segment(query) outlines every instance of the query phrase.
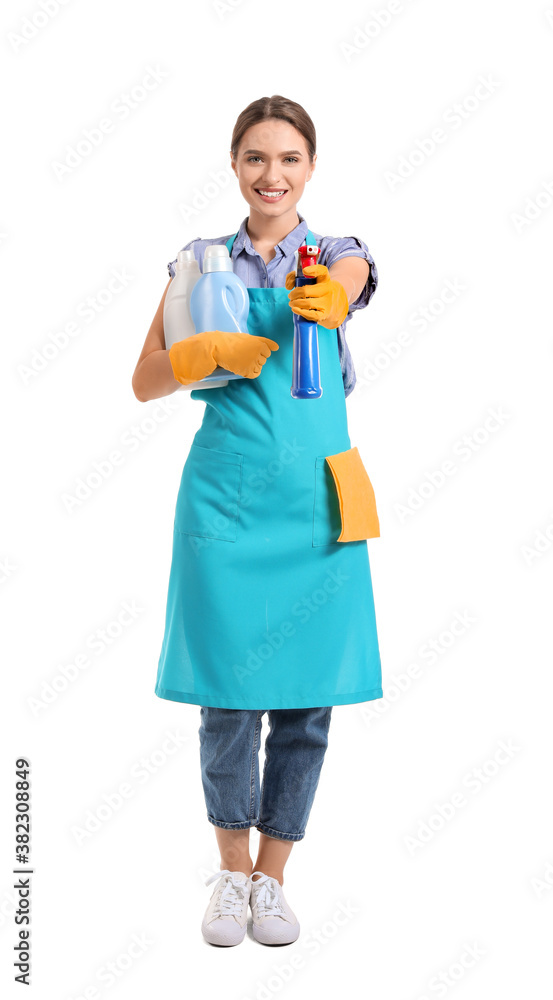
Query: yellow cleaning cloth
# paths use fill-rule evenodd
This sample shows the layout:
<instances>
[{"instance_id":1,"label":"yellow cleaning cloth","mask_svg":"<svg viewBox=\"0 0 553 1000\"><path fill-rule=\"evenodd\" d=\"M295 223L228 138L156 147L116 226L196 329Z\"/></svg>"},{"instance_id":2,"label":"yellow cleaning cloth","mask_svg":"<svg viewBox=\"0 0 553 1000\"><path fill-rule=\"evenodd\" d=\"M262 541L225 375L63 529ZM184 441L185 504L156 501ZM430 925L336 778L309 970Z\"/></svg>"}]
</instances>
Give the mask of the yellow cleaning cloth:
<instances>
[{"instance_id":1,"label":"yellow cleaning cloth","mask_svg":"<svg viewBox=\"0 0 553 1000\"><path fill-rule=\"evenodd\" d=\"M334 478L338 494L342 524L342 530L337 541L351 541L381 536L373 487L356 446L343 452L326 457Z\"/></svg>"}]
</instances>

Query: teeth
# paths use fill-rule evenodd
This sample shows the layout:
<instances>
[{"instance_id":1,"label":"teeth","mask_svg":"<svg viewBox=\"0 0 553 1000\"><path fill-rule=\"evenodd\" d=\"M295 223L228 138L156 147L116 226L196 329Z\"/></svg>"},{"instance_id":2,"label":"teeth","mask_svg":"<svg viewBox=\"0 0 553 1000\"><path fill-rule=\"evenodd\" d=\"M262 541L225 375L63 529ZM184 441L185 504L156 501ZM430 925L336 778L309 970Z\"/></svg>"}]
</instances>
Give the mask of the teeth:
<instances>
[{"instance_id":1,"label":"teeth","mask_svg":"<svg viewBox=\"0 0 553 1000\"><path fill-rule=\"evenodd\" d=\"M261 189L259 189L259 193L264 196L269 197L279 197L286 192L283 190L277 192L273 192L265 191Z\"/></svg>"}]
</instances>

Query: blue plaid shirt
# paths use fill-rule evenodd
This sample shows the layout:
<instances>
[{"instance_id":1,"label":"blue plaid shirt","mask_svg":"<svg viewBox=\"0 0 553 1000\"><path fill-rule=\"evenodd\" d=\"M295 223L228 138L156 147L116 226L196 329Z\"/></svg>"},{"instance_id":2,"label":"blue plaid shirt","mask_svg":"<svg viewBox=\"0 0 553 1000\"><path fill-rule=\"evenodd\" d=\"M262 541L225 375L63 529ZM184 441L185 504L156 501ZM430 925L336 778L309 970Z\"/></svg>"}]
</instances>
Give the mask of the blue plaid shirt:
<instances>
[{"instance_id":1,"label":"blue plaid shirt","mask_svg":"<svg viewBox=\"0 0 553 1000\"><path fill-rule=\"evenodd\" d=\"M284 287L286 275L296 267L296 250L304 244L308 228L306 221L298 212L299 224L281 241L275 245L276 256L267 264L253 246L246 229L248 216L242 222L232 249L233 269L247 287L276 288ZM340 363L346 397L354 390L356 378L353 362L345 336L345 327L353 312L366 306L377 287L378 275L375 263L365 243L356 237L323 237L311 230L321 250L319 262L329 268L342 257L357 256L369 261L370 269L367 281L359 297L350 304L348 313L342 324L337 329ZM199 237L186 244L182 249L192 249L202 271L205 248L209 245L226 243L232 234L204 240ZM167 265L170 276L174 278L176 258Z\"/></svg>"}]
</instances>

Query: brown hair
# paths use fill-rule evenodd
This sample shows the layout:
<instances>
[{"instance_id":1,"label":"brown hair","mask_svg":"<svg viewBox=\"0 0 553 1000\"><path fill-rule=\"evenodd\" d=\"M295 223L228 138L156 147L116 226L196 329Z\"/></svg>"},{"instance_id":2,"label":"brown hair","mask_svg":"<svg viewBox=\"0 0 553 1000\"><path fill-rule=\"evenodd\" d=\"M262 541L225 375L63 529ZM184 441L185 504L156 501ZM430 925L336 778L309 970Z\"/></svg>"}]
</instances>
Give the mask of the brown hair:
<instances>
[{"instance_id":1,"label":"brown hair","mask_svg":"<svg viewBox=\"0 0 553 1000\"><path fill-rule=\"evenodd\" d=\"M274 95L270 97L263 97L249 104L240 114L237 119L233 130L231 142L231 151L233 159L236 159L241 140L247 129L259 122L274 118L284 120L296 128L306 141L311 164L316 152L316 133L313 121L301 105L280 95Z\"/></svg>"}]
</instances>

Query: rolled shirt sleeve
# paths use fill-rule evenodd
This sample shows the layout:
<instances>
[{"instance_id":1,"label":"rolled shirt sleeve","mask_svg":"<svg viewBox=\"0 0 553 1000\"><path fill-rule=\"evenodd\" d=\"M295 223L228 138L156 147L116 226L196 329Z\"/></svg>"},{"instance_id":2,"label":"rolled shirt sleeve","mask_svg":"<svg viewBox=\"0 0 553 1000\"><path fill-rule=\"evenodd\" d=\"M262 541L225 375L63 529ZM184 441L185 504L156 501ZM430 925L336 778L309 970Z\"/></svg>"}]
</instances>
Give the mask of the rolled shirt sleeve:
<instances>
[{"instance_id":1,"label":"rolled shirt sleeve","mask_svg":"<svg viewBox=\"0 0 553 1000\"><path fill-rule=\"evenodd\" d=\"M360 256L370 264L368 278L360 294L356 300L349 304L348 312L342 324L337 328L339 355L346 398L351 393L356 385L356 375L352 356L346 338L346 325L354 312L367 306L377 287L378 275L375 263L366 243L357 237L348 237L324 239L321 244L321 257L320 262L329 268L341 258L352 256Z\"/></svg>"},{"instance_id":2,"label":"rolled shirt sleeve","mask_svg":"<svg viewBox=\"0 0 553 1000\"><path fill-rule=\"evenodd\" d=\"M378 283L378 272L373 258L365 242L354 236L339 238L329 240L324 257L320 262L330 269L337 261L344 257L358 256L366 260L370 266L369 274L365 285L357 299L349 305L348 317L354 311L366 307L375 291Z\"/></svg>"}]
</instances>

